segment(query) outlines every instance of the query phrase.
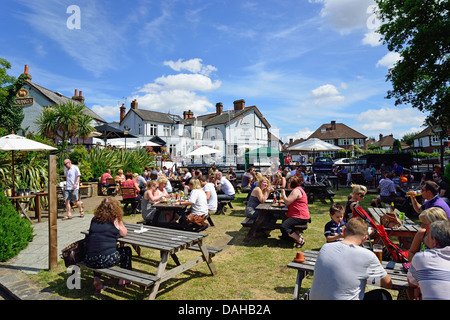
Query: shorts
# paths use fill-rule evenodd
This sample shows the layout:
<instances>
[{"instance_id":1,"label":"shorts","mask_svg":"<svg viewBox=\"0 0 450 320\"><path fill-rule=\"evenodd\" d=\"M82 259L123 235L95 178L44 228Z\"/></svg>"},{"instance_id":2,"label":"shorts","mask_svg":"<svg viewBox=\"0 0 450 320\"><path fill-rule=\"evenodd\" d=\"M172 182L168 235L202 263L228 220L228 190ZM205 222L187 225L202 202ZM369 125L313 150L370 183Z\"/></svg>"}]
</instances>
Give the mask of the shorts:
<instances>
[{"instance_id":1,"label":"shorts","mask_svg":"<svg viewBox=\"0 0 450 320\"><path fill-rule=\"evenodd\" d=\"M69 200L70 201L78 201L79 199L79 189L75 189L73 190L64 190L64 199L65 201Z\"/></svg>"}]
</instances>

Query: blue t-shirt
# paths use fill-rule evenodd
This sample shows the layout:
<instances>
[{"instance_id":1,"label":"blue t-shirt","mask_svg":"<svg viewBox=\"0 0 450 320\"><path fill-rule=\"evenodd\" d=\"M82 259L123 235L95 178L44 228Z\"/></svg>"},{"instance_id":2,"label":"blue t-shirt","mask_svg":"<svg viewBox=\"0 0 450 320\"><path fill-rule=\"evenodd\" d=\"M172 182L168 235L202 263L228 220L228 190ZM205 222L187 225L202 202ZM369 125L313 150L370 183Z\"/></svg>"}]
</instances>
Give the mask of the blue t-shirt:
<instances>
[{"instance_id":1,"label":"blue t-shirt","mask_svg":"<svg viewBox=\"0 0 450 320\"><path fill-rule=\"evenodd\" d=\"M342 233L343 231L343 227L347 226L345 225L347 224L343 221L338 225L335 221L331 220L325 225L324 232L325 237L334 236ZM338 239L341 240L343 239Z\"/></svg>"}]
</instances>

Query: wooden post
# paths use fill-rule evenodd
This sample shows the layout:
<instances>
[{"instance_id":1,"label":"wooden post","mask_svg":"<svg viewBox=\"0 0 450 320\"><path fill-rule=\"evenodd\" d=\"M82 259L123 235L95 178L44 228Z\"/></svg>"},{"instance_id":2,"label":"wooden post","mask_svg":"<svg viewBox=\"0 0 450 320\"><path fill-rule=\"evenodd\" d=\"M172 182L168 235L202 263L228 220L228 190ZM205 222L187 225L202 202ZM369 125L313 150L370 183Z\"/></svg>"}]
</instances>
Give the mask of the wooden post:
<instances>
[{"instance_id":1,"label":"wooden post","mask_svg":"<svg viewBox=\"0 0 450 320\"><path fill-rule=\"evenodd\" d=\"M58 246L57 243L57 203L56 182L57 176L56 159L56 155L49 155L48 172L48 186L49 208L49 216L48 220L49 226L49 269L52 270L57 266L58 251L57 253Z\"/></svg>"}]
</instances>

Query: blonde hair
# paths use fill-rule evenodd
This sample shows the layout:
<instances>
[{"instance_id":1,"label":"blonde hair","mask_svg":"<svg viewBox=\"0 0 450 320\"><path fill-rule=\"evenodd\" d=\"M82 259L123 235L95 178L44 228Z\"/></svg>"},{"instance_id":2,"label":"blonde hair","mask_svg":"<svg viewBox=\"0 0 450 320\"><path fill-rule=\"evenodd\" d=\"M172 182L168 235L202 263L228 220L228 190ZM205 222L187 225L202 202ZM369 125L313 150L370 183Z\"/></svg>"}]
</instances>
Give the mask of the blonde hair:
<instances>
[{"instance_id":1,"label":"blonde hair","mask_svg":"<svg viewBox=\"0 0 450 320\"><path fill-rule=\"evenodd\" d=\"M123 174L123 170L121 169L119 169L118 172L118 174Z\"/></svg>"},{"instance_id":2,"label":"blonde hair","mask_svg":"<svg viewBox=\"0 0 450 320\"><path fill-rule=\"evenodd\" d=\"M202 189L200 182L198 179L191 179L189 183L189 184L191 187L191 189Z\"/></svg>"},{"instance_id":3,"label":"blonde hair","mask_svg":"<svg viewBox=\"0 0 450 320\"><path fill-rule=\"evenodd\" d=\"M366 194L367 192L367 187L366 187L362 185L351 184L353 185L351 185L352 189L352 193L354 194L357 193L362 193Z\"/></svg>"},{"instance_id":4,"label":"blonde hair","mask_svg":"<svg viewBox=\"0 0 450 320\"><path fill-rule=\"evenodd\" d=\"M263 176L260 172L256 172L254 176L256 181L259 182L263 177Z\"/></svg>"},{"instance_id":5,"label":"blonde hair","mask_svg":"<svg viewBox=\"0 0 450 320\"><path fill-rule=\"evenodd\" d=\"M261 177L258 181L257 187L258 186L262 191L262 185L264 181L270 182L268 181L270 180L265 177Z\"/></svg>"},{"instance_id":6,"label":"blonde hair","mask_svg":"<svg viewBox=\"0 0 450 320\"><path fill-rule=\"evenodd\" d=\"M156 180L158 184L165 183L169 182L168 181L168 179L162 176L160 177Z\"/></svg>"},{"instance_id":7,"label":"blonde hair","mask_svg":"<svg viewBox=\"0 0 450 320\"><path fill-rule=\"evenodd\" d=\"M156 180L148 180L146 184L147 189L148 188L151 188L153 186L158 186L158 184Z\"/></svg>"},{"instance_id":8,"label":"blonde hair","mask_svg":"<svg viewBox=\"0 0 450 320\"><path fill-rule=\"evenodd\" d=\"M444 220L448 220L448 218L445 212L442 208L438 207L432 207L425 210L419 215L419 219L423 222L425 221L422 220L426 220L425 222L432 223L436 221Z\"/></svg>"}]
</instances>

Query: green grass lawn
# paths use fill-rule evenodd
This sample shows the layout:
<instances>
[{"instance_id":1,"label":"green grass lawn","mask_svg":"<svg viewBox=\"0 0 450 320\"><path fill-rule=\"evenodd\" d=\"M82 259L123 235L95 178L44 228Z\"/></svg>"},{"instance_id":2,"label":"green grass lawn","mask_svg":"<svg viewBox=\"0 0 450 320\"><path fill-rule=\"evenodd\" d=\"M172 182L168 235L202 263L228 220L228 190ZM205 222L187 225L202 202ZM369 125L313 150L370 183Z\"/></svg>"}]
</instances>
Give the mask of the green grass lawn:
<instances>
[{"instance_id":1,"label":"green grass lawn","mask_svg":"<svg viewBox=\"0 0 450 320\"><path fill-rule=\"evenodd\" d=\"M281 231L273 230L269 238L256 238L247 243L243 241L249 229L241 227L241 221L245 218L243 202L248 194L238 194L233 203L234 210L228 209L226 215L216 215L212 216L215 226L203 231L209 234L205 241L208 246L225 248L213 258L218 273L213 277L204 263L162 284L157 295L157 300L180 300L184 299L201 300L250 300L292 300L297 271L287 268L287 264L294 258L298 249L293 248L293 243L280 240ZM62 260L54 271L43 271L32 277L44 287L48 287L62 297L69 299L144 299L149 295L147 290L144 294L135 284L125 288L117 286L117 280L104 277L104 282L109 288L101 295L93 295L93 273L82 269L81 289L68 289L66 283L68 275ZM300 250L319 250L326 241L322 231L329 220L330 201L323 202L317 201L309 205L312 222L303 235L307 244ZM133 255L133 268L155 274L159 259L159 252L143 248L143 253L140 257ZM345 204L351 188L339 188L333 201ZM177 254L181 262L187 261L199 254L186 250ZM302 283L302 294L311 286L312 276L307 276ZM139 215L125 217L125 222L134 223L142 219ZM366 209L375 195L368 195L361 204ZM171 259L167 268L175 266Z\"/></svg>"}]
</instances>

